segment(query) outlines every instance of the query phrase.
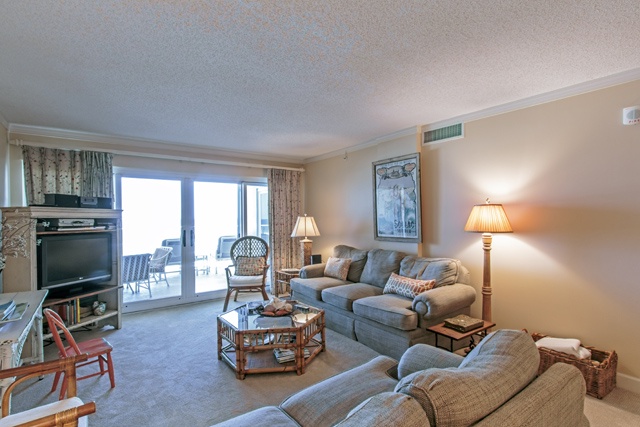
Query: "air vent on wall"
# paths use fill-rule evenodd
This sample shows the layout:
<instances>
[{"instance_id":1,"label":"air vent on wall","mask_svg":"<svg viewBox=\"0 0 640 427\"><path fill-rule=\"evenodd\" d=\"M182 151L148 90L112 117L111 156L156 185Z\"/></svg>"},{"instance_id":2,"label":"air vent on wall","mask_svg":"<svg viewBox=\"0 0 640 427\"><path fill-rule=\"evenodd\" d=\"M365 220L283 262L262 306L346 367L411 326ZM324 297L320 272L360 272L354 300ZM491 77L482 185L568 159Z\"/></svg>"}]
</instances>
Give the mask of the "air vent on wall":
<instances>
[{"instance_id":1,"label":"air vent on wall","mask_svg":"<svg viewBox=\"0 0 640 427\"><path fill-rule=\"evenodd\" d=\"M423 144L433 143L448 140L461 138L465 135L463 133L464 129L462 123L460 123L440 128L428 130L424 132Z\"/></svg>"}]
</instances>

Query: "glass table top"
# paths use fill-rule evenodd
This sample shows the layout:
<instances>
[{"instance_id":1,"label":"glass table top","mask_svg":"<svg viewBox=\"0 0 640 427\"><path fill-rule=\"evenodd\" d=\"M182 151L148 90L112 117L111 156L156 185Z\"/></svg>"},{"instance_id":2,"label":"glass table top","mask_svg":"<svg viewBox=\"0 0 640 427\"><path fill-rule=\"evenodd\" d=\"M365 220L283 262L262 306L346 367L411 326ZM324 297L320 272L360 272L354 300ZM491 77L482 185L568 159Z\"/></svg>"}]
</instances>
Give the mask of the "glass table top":
<instances>
[{"instance_id":1,"label":"glass table top","mask_svg":"<svg viewBox=\"0 0 640 427\"><path fill-rule=\"evenodd\" d=\"M268 301L259 301L255 302L250 302L218 316L235 329L240 330L260 330L297 327L313 319L321 310L295 301L288 301L293 305L293 310L291 314L282 316L269 316L261 315L259 308Z\"/></svg>"}]
</instances>

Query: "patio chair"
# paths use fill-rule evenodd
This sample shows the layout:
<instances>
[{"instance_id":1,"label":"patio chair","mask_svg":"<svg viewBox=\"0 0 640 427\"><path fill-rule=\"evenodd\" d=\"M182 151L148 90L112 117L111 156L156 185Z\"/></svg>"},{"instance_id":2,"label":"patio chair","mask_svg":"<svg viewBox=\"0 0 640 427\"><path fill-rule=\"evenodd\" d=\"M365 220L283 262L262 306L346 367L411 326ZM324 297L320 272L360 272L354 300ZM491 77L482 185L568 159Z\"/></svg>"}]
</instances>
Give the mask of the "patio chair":
<instances>
[{"instance_id":1,"label":"patio chair","mask_svg":"<svg viewBox=\"0 0 640 427\"><path fill-rule=\"evenodd\" d=\"M158 280L164 278L165 281L168 287L169 283L166 276L166 267L171 256L172 248L170 247L161 246L155 250L149 262L149 276L153 278L157 284Z\"/></svg>"},{"instance_id":2,"label":"patio chair","mask_svg":"<svg viewBox=\"0 0 640 427\"><path fill-rule=\"evenodd\" d=\"M149 278L149 262L151 255L149 252L144 254L140 254L123 256L122 261L122 281L133 293L138 291L141 286L140 283L146 281L146 286L149 290L149 297L151 297L150 283ZM132 286L132 282L136 287L135 292ZM142 287L145 287L143 283Z\"/></svg>"},{"instance_id":3,"label":"patio chair","mask_svg":"<svg viewBox=\"0 0 640 427\"><path fill-rule=\"evenodd\" d=\"M15 426L20 425L52 427L57 426L84 426L88 424L86 416L96 411L96 406L94 402L85 403L77 397L76 376L76 365L88 359L86 354L45 362L13 368L0 370L0 379L16 377L14 381L7 387L2 398L2 408L0 426ZM53 373L57 375L63 374L67 382L66 397L55 402L35 407L19 413L9 414L11 394L17 386L26 381L39 378L44 375Z\"/></svg>"},{"instance_id":4,"label":"patio chair","mask_svg":"<svg viewBox=\"0 0 640 427\"><path fill-rule=\"evenodd\" d=\"M230 252L232 244L237 240L237 236L228 235L230 236L220 236L218 239L218 243L216 251L215 260L216 258L215 274L218 274L217 262L230 259Z\"/></svg>"},{"instance_id":5,"label":"patio chair","mask_svg":"<svg viewBox=\"0 0 640 427\"><path fill-rule=\"evenodd\" d=\"M247 236L237 239L232 245L230 251L230 257L233 264L225 268L228 287L223 310L226 311L231 294L235 292L234 301L237 301L238 292L261 292L264 300L269 300L268 296L266 292L266 274L269 267L268 262L269 248L267 242L262 238L255 236Z\"/></svg>"}]
</instances>

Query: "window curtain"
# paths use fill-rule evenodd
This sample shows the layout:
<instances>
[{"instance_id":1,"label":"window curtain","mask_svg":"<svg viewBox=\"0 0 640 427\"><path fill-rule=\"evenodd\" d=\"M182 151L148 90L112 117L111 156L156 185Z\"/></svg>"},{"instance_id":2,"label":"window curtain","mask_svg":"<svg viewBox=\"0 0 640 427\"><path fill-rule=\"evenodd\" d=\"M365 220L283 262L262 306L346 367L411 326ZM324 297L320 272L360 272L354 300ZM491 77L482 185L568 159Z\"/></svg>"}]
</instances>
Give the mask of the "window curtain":
<instances>
[{"instance_id":1,"label":"window curtain","mask_svg":"<svg viewBox=\"0 0 640 427\"><path fill-rule=\"evenodd\" d=\"M108 153L56 149L30 146L23 146L22 149L27 200L28 205L44 205L44 194L66 194L87 197L113 197L113 183L112 154Z\"/></svg>"},{"instance_id":2,"label":"window curtain","mask_svg":"<svg viewBox=\"0 0 640 427\"><path fill-rule=\"evenodd\" d=\"M302 172L298 171L278 169L269 169L268 174L269 200L269 217L270 231L269 242L271 250L271 279L272 287L276 282L274 277L276 271L282 268L300 267L300 251L298 242L291 237L297 218L302 210Z\"/></svg>"}]
</instances>

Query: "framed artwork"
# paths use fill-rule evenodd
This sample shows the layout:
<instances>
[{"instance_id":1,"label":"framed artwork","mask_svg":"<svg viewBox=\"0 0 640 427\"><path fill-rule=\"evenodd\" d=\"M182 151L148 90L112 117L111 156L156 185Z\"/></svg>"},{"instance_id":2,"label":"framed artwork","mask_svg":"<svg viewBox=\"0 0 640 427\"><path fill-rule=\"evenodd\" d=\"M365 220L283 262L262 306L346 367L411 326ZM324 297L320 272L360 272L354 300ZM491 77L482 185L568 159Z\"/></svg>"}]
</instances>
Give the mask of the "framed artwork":
<instances>
[{"instance_id":1,"label":"framed artwork","mask_svg":"<svg viewBox=\"0 0 640 427\"><path fill-rule=\"evenodd\" d=\"M421 242L420 177L420 156L419 153L373 162L374 206L374 236L376 240L411 242Z\"/></svg>"}]
</instances>

